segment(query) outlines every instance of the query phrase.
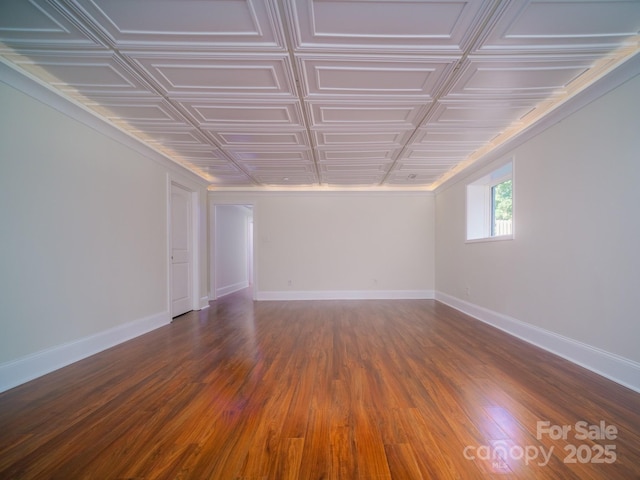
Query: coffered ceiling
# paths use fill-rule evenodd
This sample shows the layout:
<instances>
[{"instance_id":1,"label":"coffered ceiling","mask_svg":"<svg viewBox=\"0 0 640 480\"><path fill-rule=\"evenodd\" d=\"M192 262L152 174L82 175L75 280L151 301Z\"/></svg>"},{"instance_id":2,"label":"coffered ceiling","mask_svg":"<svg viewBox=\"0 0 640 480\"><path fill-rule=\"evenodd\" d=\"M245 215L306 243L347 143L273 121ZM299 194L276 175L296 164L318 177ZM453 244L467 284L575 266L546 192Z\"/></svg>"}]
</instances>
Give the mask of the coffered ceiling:
<instances>
[{"instance_id":1,"label":"coffered ceiling","mask_svg":"<svg viewBox=\"0 0 640 480\"><path fill-rule=\"evenodd\" d=\"M532 125L581 90L639 51L640 0L280 0L0 0L0 54L9 62L59 90L207 180L213 187L384 188L417 188L432 189Z\"/></svg>"}]
</instances>

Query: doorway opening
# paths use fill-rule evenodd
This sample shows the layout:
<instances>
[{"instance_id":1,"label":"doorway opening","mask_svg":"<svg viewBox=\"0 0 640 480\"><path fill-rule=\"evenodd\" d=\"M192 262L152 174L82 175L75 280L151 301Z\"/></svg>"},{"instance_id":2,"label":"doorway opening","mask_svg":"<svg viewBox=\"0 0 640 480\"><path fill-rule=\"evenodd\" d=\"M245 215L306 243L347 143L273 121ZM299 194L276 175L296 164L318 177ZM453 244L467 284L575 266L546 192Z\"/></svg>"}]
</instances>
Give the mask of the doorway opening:
<instances>
[{"instance_id":1,"label":"doorway opening","mask_svg":"<svg viewBox=\"0 0 640 480\"><path fill-rule=\"evenodd\" d=\"M213 228L212 241L213 245L211 273L212 285L211 298L215 299L228 294L254 286L254 210L253 205L242 204L224 205L215 205L213 209Z\"/></svg>"}]
</instances>

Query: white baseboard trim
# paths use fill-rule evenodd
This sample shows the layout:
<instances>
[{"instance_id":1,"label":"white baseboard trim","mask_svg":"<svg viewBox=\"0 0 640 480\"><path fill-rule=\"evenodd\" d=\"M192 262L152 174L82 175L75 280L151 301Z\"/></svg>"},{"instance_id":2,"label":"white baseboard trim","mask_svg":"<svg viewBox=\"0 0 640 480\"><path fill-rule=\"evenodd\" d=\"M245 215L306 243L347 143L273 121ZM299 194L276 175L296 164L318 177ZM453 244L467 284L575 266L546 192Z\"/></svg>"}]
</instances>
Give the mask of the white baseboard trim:
<instances>
[{"instance_id":1,"label":"white baseboard trim","mask_svg":"<svg viewBox=\"0 0 640 480\"><path fill-rule=\"evenodd\" d=\"M0 393L83 359L114 346L168 324L172 321L169 312L162 312L157 314L136 320L78 340L53 347L0 365Z\"/></svg>"},{"instance_id":2,"label":"white baseboard trim","mask_svg":"<svg viewBox=\"0 0 640 480\"><path fill-rule=\"evenodd\" d=\"M204 296L200 298L199 303L199 309L201 310L209 307L209 296Z\"/></svg>"},{"instance_id":3,"label":"white baseboard trim","mask_svg":"<svg viewBox=\"0 0 640 480\"><path fill-rule=\"evenodd\" d=\"M640 393L640 364L634 361L527 323L471 303L441 292L436 291L435 299L459 311L534 345L557 355L635 391Z\"/></svg>"},{"instance_id":4,"label":"white baseboard trim","mask_svg":"<svg viewBox=\"0 0 640 480\"><path fill-rule=\"evenodd\" d=\"M235 292L249 287L249 281L244 281L238 283L222 287L216 289L216 298L218 298Z\"/></svg>"},{"instance_id":5,"label":"white baseboard trim","mask_svg":"<svg viewBox=\"0 0 640 480\"><path fill-rule=\"evenodd\" d=\"M344 290L334 291L320 291L258 291L255 298L259 301L279 301L302 300L358 300L369 299L373 300L392 299L434 299L434 290L368 290L348 291Z\"/></svg>"}]
</instances>

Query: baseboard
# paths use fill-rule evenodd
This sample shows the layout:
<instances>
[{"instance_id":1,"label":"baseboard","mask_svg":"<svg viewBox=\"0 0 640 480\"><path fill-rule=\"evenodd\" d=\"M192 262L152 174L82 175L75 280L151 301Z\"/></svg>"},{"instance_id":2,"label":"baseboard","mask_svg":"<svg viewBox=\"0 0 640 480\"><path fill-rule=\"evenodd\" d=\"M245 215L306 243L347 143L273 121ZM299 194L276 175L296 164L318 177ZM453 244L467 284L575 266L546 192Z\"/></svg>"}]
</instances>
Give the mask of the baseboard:
<instances>
[{"instance_id":1,"label":"baseboard","mask_svg":"<svg viewBox=\"0 0 640 480\"><path fill-rule=\"evenodd\" d=\"M216 289L216 298L218 298L235 292L249 287L249 281L238 282L238 283L226 286Z\"/></svg>"},{"instance_id":2,"label":"baseboard","mask_svg":"<svg viewBox=\"0 0 640 480\"><path fill-rule=\"evenodd\" d=\"M204 296L200 298L199 303L199 307L201 310L209 307L209 296Z\"/></svg>"},{"instance_id":3,"label":"baseboard","mask_svg":"<svg viewBox=\"0 0 640 480\"><path fill-rule=\"evenodd\" d=\"M476 319L493 326L525 341L557 355L635 391L640 393L640 363L631 360L578 341L532 325L441 292L435 292L435 299L451 307Z\"/></svg>"},{"instance_id":4,"label":"baseboard","mask_svg":"<svg viewBox=\"0 0 640 480\"><path fill-rule=\"evenodd\" d=\"M256 299L260 301L279 301L302 300L342 300L383 299L434 299L434 290L367 290L349 291L345 290L333 291L323 290L321 291L261 291L257 292Z\"/></svg>"},{"instance_id":5,"label":"baseboard","mask_svg":"<svg viewBox=\"0 0 640 480\"><path fill-rule=\"evenodd\" d=\"M170 323L171 319L169 312L163 312L136 320L78 340L53 347L0 365L0 392L7 390L83 359L121 343Z\"/></svg>"}]
</instances>

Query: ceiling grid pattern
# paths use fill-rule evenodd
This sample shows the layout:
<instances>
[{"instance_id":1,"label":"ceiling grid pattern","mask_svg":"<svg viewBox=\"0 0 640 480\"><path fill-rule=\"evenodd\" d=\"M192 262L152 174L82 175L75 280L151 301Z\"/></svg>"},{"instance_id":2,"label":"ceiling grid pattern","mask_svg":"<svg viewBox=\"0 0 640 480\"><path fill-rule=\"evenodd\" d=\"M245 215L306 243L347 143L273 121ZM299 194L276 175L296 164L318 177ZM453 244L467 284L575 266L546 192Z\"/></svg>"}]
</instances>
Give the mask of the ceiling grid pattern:
<instances>
[{"instance_id":1,"label":"ceiling grid pattern","mask_svg":"<svg viewBox=\"0 0 640 480\"><path fill-rule=\"evenodd\" d=\"M37 77L201 176L215 188L404 188L432 190L508 138L514 136L639 49L640 0L399 0L4 0L0 4L0 56Z\"/></svg>"}]
</instances>

